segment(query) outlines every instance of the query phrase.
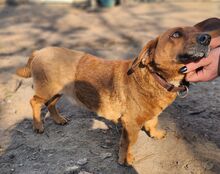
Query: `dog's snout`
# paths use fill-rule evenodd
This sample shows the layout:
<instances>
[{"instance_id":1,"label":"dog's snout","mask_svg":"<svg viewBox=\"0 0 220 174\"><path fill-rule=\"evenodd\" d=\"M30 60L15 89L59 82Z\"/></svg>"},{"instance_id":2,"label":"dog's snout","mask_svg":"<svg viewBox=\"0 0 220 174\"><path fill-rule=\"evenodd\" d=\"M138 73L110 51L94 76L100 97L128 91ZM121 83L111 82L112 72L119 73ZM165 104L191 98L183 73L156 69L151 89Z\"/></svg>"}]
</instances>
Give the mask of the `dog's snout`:
<instances>
[{"instance_id":1,"label":"dog's snout","mask_svg":"<svg viewBox=\"0 0 220 174\"><path fill-rule=\"evenodd\" d=\"M211 40L211 36L208 34L201 34L197 36L197 42L202 45L207 46L209 45Z\"/></svg>"}]
</instances>

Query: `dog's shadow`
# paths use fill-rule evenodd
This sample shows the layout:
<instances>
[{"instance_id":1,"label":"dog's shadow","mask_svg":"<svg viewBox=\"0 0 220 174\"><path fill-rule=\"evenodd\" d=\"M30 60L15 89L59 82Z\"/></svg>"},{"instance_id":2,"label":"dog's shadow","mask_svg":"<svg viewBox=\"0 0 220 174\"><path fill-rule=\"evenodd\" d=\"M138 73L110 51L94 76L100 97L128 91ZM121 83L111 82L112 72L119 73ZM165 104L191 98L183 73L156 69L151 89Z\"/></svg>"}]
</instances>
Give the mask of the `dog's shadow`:
<instances>
[{"instance_id":1,"label":"dog's shadow","mask_svg":"<svg viewBox=\"0 0 220 174\"><path fill-rule=\"evenodd\" d=\"M18 173L29 173L30 171L33 173L64 173L75 166L80 166L76 173L80 171L87 171L95 174L97 173L110 174L114 173L125 174L137 174L136 170L131 167L121 166L117 163L120 134L120 125L116 125L106 120L99 117L95 114L77 106L73 105L63 97L58 103L57 107L61 115L67 117L71 120L65 126L56 125L49 116L46 108L42 108L42 113L44 121L45 130L43 134L37 134L32 131L32 120L25 119L16 125L12 132L11 142L5 152L0 159L0 168L9 173L14 170ZM86 164L76 164L81 160L86 159Z\"/></svg>"},{"instance_id":2,"label":"dog's shadow","mask_svg":"<svg viewBox=\"0 0 220 174\"><path fill-rule=\"evenodd\" d=\"M134 167L129 167L121 166L117 163L119 144L121 129L120 125L116 125L109 121L99 117L94 113L69 103L63 96L56 106L62 115L69 118L70 122L64 126L56 125L47 114L47 110L43 108L43 112L45 131L43 134L37 134L32 131L32 120L24 120L17 124L12 133L10 144L4 153L0 156L0 168L6 173L11 173L12 169L18 173L65 173L68 169L76 167L76 165L80 166L76 171L86 171L96 174L112 174L116 173L121 174L131 174L144 173L151 168L153 173L162 172L166 173L169 168L173 172L180 171L180 173L184 171L197 171L196 165L199 160L206 168L214 172L219 171L219 162L217 159L218 151L208 144L219 146L219 137L214 129L218 130L218 120L217 114L219 110L217 107L212 109L213 105L218 101L207 95L206 101L201 99L201 94L208 87L202 84L199 89L192 89L191 92L198 95L191 96L183 100L179 99L162 113L160 117L160 122L163 128L167 129L168 134L165 140L154 140L148 137L145 133L141 132L135 149L136 159ZM99 101L99 96L97 92L93 99ZM216 90L211 88L217 88L209 84L209 89ZM94 88L87 86L91 90L95 90ZM193 157L198 160L189 160ZM100 105L96 104L92 107L97 107ZM82 165L77 164L80 160ZM192 154L188 154L189 149ZM209 110L203 107L207 106Z\"/></svg>"}]
</instances>

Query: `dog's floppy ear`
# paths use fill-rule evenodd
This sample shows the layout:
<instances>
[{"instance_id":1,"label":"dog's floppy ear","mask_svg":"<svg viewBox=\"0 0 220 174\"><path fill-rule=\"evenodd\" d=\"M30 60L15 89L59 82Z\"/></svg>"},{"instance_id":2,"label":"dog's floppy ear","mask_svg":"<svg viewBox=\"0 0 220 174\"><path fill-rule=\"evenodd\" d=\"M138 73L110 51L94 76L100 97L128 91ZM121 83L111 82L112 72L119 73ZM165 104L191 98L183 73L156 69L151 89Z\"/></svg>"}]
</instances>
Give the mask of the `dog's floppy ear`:
<instances>
[{"instance_id":1,"label":"dog's floppy ear","mask_svg":"<svg viewBox=\"0 0 220 174\"><path fill-rule=\"evenodd\" d=\"M195 27L199 30L203 32L211 31L215 30L219 30L220 28L220 19L218 18L209 18L205 20L200 22L193 26Z\"/></svg>"},{"instance_id":2,"label":"dog's floppy ear","mask_svg":"<svg viewBox=\"0 0 220 174\"><path fill-rule=\"evenodd\" d=\"M133 62L127 73L129 75L133 73L137 67L141 65L144 66L151 62L154 56L156 47L158 42L158 36L157 38L148 42L143 48L136 59Z\"/></svg>"}]
</instances>

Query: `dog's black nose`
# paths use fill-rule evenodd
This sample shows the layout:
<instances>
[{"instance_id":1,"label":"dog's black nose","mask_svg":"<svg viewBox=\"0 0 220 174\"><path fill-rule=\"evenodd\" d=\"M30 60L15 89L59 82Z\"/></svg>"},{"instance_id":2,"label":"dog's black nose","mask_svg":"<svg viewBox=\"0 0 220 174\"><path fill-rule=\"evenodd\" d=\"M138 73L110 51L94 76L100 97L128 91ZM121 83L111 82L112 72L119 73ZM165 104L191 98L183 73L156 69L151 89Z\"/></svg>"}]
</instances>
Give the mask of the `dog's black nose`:
<instances>
[{"instance_id":1,"label":"dog's black nose","mask_svg":"<svg viewBox=\"0 0 220 174\"><path fill-rule=\"evenodd\" d=\"M197 42L202 45L207 46L209 45L211 40L211 36L208 34L201 34L197 36Z\"/></svg>"}]
</instances>

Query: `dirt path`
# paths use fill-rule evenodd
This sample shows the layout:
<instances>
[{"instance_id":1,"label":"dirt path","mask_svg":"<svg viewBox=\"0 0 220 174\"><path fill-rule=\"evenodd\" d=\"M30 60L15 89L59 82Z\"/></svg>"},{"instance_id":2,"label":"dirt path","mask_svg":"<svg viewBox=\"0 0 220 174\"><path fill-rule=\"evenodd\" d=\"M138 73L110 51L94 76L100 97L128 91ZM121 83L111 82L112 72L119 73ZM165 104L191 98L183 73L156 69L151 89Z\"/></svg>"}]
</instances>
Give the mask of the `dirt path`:
<instances>
[{"instance_id":1,"label":"dirt path","mask_svg":"<svg viewBox=\"0 0 220 174\"><path fill-rule=\"evenodd\" d=\"M59 102L59 109L63 115L68 116L71 120L67 126L56 126L49 117L45 118L46 132L41 135L34 134L32 130L32 122L31 109L29 105L29 99L33 93L31 79L25 80L14 75L15 68L25 63L28 56L33 50L52 45L87 51L93 54L107 58L131 58L137 55L144 43L153 38L166 29L173 26L191 25L206 18L214 16L220 17L220 3L158 3L143 4L127 7L118 7L113 9L96 12L87 12L66 6L54 6L26 5L15 7L0 7L0 117L0 173L5 174L11 173L22 174L40 174L49 173L54 174L80 172L86 174L85 171L95 174L186 174L220 173L220 106L220 78L213 82L191 85L190 94L186 99L179 99L160 115L160 126L168 131L167 138L158 141L150 138L142 131L134 150L136 162L132 168L117 165L117 155L120 132L120 127L98 117L92 113L71 105L64 99Z\"/></svg>"}]
</instances>

